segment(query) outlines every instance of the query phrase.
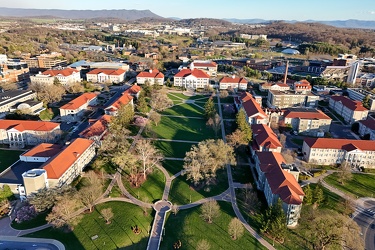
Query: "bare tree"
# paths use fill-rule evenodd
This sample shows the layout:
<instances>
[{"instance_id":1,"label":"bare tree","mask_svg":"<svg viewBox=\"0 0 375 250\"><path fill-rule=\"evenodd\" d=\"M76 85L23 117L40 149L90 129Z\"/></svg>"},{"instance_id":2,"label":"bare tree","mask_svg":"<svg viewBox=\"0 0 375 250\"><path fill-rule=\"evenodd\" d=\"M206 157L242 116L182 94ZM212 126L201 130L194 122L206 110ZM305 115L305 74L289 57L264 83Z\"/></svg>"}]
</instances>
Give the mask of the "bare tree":
<instances>
[{"instance_id":1,"label":"bare tree","mask_svg":"<svg viewBox=\"0 0 375 250\"><path fill-rule=\"evenodd\" d=\"M220 93L220 98L224 98L223 99L229 96L229 94L227 90L221 90Z\"/></svg>"},{"instance_id":2,"label":"bare tree","mask_svg":"<svg viewBox=\"0 0 375 250\"><path fill-rule=\"evenodd\" d=\"M152 109L153 109L159 112L163 111L168 108L174 105L172 100L168 98L166 90L162 89L157 91L156 91L151 94L151 102L150 102Z\"/></svg>"},{"instance_id":3,"label":"bare tree","mask_svg":"<svg viewBox=\"0 0 375 250\"><path fill-rule=\"evenodd\" d=\"M210 243L207 240L203 239L201 241L200 239L197 243L196 250L209 250L211 247Z\"/></svg>"},{"instance_id":4,"label":"bare tree","mask_svg":"<svg viewBox=\"0 0 375 250\"><path fill-rule=\"evenodd\" d=\"M284 148L285 148L286 138L287 137L283 134L280 134L279 139L280 142L283 147Z\"/></svg>"},{"instance_id":5,"label":"bare tree","mask_svg":"<svg viewBox=\"0 0 375 250\"><path fill-rule=\"evenodd\" d=\"M81 93L85 91L85 90L82 84L77 82L77 83L72 84L68 86L67 91L71 93Z\"/></svg>"},{"instance_id":6,"label":"bare tree","mask_svg":"<svg viewBox=\"0 0 375 250\"><path fill-rule=\"evenodd\" d=\"M173 205L172 208L172 213L173 211L174 215L178 215L177 214L179 210L179 209L178 205Z\"/></svg>"},{"instance_id":7,"label":"bare tree","mask_svg":"<svg viewBox=\"0 0 375 250\"><path fill-rule=\"evenodd\" d=\"M230 236L231 236L233 240L237 240L236 239L241 237L242 236L244 232L244 228L241 222L238 218L233 218L229 224L228 227L228 232Z\"/></svg>"},{"instance_id":8,"label":"bare tree","mask_svg":"<svg viewBox=\"0 0 375 250\"><path fill-rule=\"evenodd\" d=\"M157 126L158 126L158 125L161 120L161 115L158 113L154 111L152 111L149 116L149 119L156 124L154 125Z\"/></svg>"},{"instance_id":9,"label":"bare tree","mask_svg":"<svg viewBox=\"0 0 375 250\"><path fill-rule=\"evenodd\" d=\"M220 214L220 207L217 202L218 201L212 200L210 200L202 205L201 210L201 217L206 221L209 223L213 223L213 219L217 218Z\"/></svg>"},{"instance_id":10,"label":"bare tree","mask_svg":"<svg viewBox=\"0 0 375 250\"><path fill-rule=\"evenodd\" d=\"M130 181L136 188L139 184L139 174L141 173L142 169L142 168L138 162L137 158L126 149L124 149L124 150L116 152L111 159L111 162L116 165L122 170L124 170L128 172L130 177Z\"/></svg>"},{"instance_id":11,"label":"bare tree","mask_svg":"<svg viewBox=\"0 0 375 250\"><path fill-rule=\"evenodd\" d=\"M157 164L163 160L162 156L155 147L151 144L150 140L140 140L136 143L135 147L135 151L134 149L137 158L141 161L143 169L143 176L145 180L148 172L152 170L156 165Z\"/></svg>"},{"instance_id":12,"label":"bare tree","mask_svg":"<svg viewBox=\"0 0 375 250\"><path fill-rule=\"evenodd\" d=\"M226 136L227 142L227 143L235 148L239 148L240 146L248 144L247 143L247 139L246 141L244 132L239 129L237 129L231 134Z\"/></svg>"},{"instance_id":13,"label":"bare tree","mask_svg":"<svg viewBox=\"0 0 375 250\"><path fill-rule=\"evenodd\" d=\"M345 161L344 161L341 163L340 170L338 173L338 180L342 186L346 182L352 179L352 174L350 165Z\"/></svg>"},{"instance_id":14,"label":"bare tree","mask_svg":"<svg viewBox=\"0 0 375 250\"><path fill-rule=\"evenodd\" d=\"M65 88L59 85L48 85L50 86L39 84L34 83L29 85L30 89L36 92L39 100L44 102L45 103L51 103L60 101L65 93Z\"/></svg>"},{"instance_id":15,"label":"bare tree","mask_svg":"<svg viewBox=\"0 0 375 250\"><path fill-rule=\"evenodd\" d=\"M80 207L80 203L76 196L64 195L64 196L60 198L54 206L52 210L48 215L46 219L52 226L57 228L66 227L64 226L72 227L75 225L80 221L81 217L77 215L77 211Z\"/></svg>"},{"instance_id":16,"label":"bare tree","mask_svg":"<svg viewBox=\"0 0 375 250\"><path fill-rule=\"evenodd\" d=\"M220 132L221 124L221 120L220 116L216 113L214 117L213 118L209 118L206 124L211 127L213 128L211 129L213 129L215 133L215 137L217 137L219 130Z\"/></svg>"},{"instance_id":17,"label":"bare tree","mask_svg":"<svg viewBox=\"0 0 375 250\"><path fill-rule=\"evenodd\" d=\"M290 164L294 162L295 160L296 155L295 154L292 150L288 149L282 151L282 155L284 158L286 162L286 163Z\"/></svg>"},{"instance_id":18,"label":"bare tree","mask_svg":"<svg viewBox=\"0 0 375 250\"><path fill-rule=\"evenodd\" d=\"M103 184L102 179L93 171L91 171L86 174L86 181L85 186L78 191L78 195L83 205L89 209L89 212L92 212L95 204L95 202L100 196L103 192Z\"/></svg>"},{"instance_id":19,"label":"bare tree","mask_svg":"<svg viewBox=\"0 0 375 250\"><path fill-rule=\"evenodd\" d=\"M110 224L111 222L110 220L112 219L114 215L112 211L112 208L104 208L106 209L102 209L100 212L107 224Z\"/></svg>"}]
</instances>

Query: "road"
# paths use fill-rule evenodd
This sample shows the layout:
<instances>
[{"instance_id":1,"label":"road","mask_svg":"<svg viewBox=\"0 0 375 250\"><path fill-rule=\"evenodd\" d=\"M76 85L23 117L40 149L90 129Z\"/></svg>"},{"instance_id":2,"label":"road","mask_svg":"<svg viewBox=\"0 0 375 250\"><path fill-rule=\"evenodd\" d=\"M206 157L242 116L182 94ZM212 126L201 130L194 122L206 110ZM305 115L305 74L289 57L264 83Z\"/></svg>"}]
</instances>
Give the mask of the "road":
<instances>
[{"instance_id":1,"label":"road","mask_svg":"<svg viewBox=\"0 0 375 250\"><path fill-rule=\"evenodd\" d=\"M358 135L357 137L351 130L351 126L349 125L343 125L337 122L332 122L330 128L330 132L334 138L338 138L353 139L358 139Z\"/></svg>"},{"instance_id":2,"label":"road","mask_svg":"<svg viewBox=\"0 0 375 250\"><path fill-rule=\"evenodd\" d=\"M370 250L375 250L375 201L373 200L366 200L364 203L364 207L360 206L357 206L355 211L353 220L360 226L361 230L361 234L363 235L365 242L365 249Z\"/></svg>"}]
</instances>

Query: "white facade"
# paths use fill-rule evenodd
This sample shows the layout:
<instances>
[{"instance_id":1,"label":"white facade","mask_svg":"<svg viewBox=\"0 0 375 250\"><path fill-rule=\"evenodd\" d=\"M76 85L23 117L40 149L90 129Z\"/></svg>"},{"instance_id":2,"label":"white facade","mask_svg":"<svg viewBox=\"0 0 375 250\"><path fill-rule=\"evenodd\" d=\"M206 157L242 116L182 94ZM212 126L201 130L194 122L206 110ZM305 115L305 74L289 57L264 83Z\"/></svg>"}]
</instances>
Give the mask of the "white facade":
<instances>
[{"instance_id":1,"label":"white facade","mask_svg":"<svg viewBox=\"0 0 375 250\"><path fill-rule=\"evenodd\" d=\"M198 78L192 75L188 75L187 77L175 77L174 80L174 86L189 88L196 89L200 88L204 88L208 86L209 84L209 78Z\"/></svg>"}]
</instances>

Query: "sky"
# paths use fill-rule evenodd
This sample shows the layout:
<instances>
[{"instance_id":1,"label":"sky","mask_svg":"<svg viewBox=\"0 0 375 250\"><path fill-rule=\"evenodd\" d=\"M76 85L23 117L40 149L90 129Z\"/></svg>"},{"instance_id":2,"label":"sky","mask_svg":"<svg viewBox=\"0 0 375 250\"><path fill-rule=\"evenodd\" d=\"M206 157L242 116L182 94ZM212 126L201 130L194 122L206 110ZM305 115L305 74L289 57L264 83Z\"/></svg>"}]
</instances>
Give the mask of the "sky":
<instances>
[{"instance_id":1,"label":"sky","mask_svg":"<svg viewBox=\"0 0 375 250\"><path fill-rule=\"evenodd\" d=\"M9 1L1 0L0 7L23 8L46 9L75 9L79 10L86 9L96 10L101 9L132 9L143 10L148 9L158 15L165 17L192 18L226 18L253 19L257 18L269 20L345 20L349 19L368 20L375 21L375 0L315 0L311 1L303 0L211 0L77 0L64 0L60 1L54 0L11 0Z\"/></svg>"}]
</instances>

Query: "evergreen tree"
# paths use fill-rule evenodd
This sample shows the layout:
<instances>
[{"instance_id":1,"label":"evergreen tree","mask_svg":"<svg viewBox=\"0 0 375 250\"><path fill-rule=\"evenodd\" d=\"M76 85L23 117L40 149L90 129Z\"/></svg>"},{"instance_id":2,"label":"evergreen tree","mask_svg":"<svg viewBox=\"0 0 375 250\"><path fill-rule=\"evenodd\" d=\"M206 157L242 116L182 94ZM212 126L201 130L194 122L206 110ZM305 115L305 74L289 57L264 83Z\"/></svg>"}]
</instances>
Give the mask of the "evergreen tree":
<instances>
[{"instance_id":1,"label":"evergreen tree","mask_svg":"<svg viewBox=\"0 0 375 250\"><path fill-rule=\"evenodd\" d=\"M304 200L303 200L306 205L311 205L313 200L313 195L312 191L310 187L310 185L307 185L304 189L305 197L304 195Z\"/></svg>"},{"instance_id":2,"label":"evergreen tree","mask_svg":"<svg viewBox=\"0 0 375 250\"><path fill-rule=\"evenodd\" d=\"M324 195L323 190L321 186L321 184L318 184L315 189L314 192L313 196L314 200L314 202L316 205L320 205L324 200Z\"/></svg>"},{"instance_id":3,"label":"evergreen tree","mask_svg":"<svg viewBox=\"0 0 375 250\"><path fill-rule=\"evenodd\" d=\"M207 102L205 103L204 107L205 111L205 115L206 119L214 118L216 113L217 113L215 106L215 104L212 98L209 98Z\"/></svg>"},{"instance_id":4,"label":"evergreen tree","mask_svg":"<svg viewBox=\"0 0 375 250\"><path fill-rule=\"evenodd\" d=\"M238 113L236 117L236 122L239 130L240 129L244 134L244 139L248 144L252 139L252 131L250 126L248 122L247 121L247 117L245 112L242 108Z\"/></svg>"},{"instance_id":5,"label":"evergreen tree","mask_svg":"<svg viewBox=\"0 0 375 250\"><path fill-rule=\"evenodd\" d=\"M371 102L370 97L370 95L368 94L363 98L362 103L365 108L370 109L370 100Z\"/></svg>"},{"instance_id":6,"label":"evergreen tree","mask_svg":"<svg viewBox=\"0 0 375 250\"><path fill-rule=\"evenodd\" d=\"M267 233L271 236L273 240L276 240L280 242L283 242L286 234L287 229L286 226L286 216L282 207L282 202L279 198L277 202L277 203L269 207L262 216L262 220L261 231Z\"/></svg>"},{"instance_id":7,"label":"evergreen tree","mask_svg":"<svg viewBox=\"0 0 375 250\"><path fill-rule=\"evenodd\" d=\"M136 106L138 111L144 113L146 113L148 109L147 107L147 103L146 100L145 95L141 93L138 98Z\"/></svg>"}]
</instances>

